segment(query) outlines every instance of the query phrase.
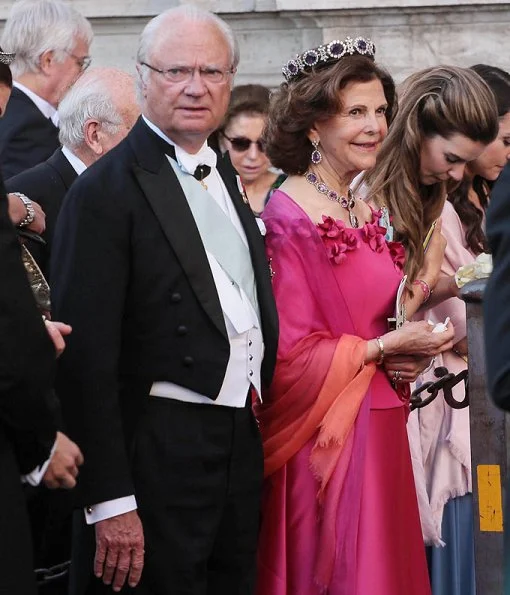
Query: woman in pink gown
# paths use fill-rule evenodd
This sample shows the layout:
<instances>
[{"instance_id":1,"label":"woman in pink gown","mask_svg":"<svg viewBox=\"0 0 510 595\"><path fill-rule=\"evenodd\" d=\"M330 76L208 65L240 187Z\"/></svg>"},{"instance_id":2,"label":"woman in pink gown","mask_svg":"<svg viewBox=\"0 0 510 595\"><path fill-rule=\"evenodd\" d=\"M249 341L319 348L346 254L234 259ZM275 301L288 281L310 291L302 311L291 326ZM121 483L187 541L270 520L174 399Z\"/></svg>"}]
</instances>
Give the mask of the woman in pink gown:
<instances>
[{"instance_id":1,"label":"woman in pink gown","mask_svg":"<svg viewBox=\"0 0 510 595\"><path fill-rule=\"evenodd\" d=\"M396 294L403 275L404 251L402 245L387 241L382 215L351 195L348 185L360 171L373 167L390 118L395 94L391 78L373 62L374 45L367 39L345 39L311 50L287 64L283 71L288 81L275 96L266 133L268 157L290 175L265 208L263 218L267 228L267 246L280 322L280 338L275 378L257 411L264 443L266 480L263 502L258 571L258 595L430 595L405 425L407 414L407 382L415 378L433 355L451 347L453 328L435 334L426 322L411 323L389 333L387 319L394 315Z\"/></svg>"}]
</instances>

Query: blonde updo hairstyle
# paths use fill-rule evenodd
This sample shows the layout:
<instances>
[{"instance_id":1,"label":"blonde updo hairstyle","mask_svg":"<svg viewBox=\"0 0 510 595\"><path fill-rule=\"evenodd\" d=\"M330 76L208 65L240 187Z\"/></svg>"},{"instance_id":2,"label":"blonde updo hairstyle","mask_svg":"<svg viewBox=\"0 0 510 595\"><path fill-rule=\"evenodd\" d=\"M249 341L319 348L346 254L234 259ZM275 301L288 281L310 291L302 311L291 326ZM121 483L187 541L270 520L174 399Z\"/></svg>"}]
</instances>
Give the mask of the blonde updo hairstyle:
<instances>
[{"instance_id":1,"label":"blonde updo hairstyle","mask_svg":"<svg viewBox=\"0 0 510 595\"><path fill-rule=\"evenodd\" d=\"M448 139L457 134L487 145L493 141L498 133L498 114L493 94L481 77L472 70L449 66L438 66L420 71L408 77L398 89L398 110L383 145L375 168L366 174L364 180L370 189L370 198L380 207L386 205L389 211L396 234L395 239L402 241L406 250L406 272L410 285L424 264L423 240L432 223L440 216L449 189L446 181L427 186L420 183L420 158L423 141L438 136Z\"/></svg>"}]
</instances>

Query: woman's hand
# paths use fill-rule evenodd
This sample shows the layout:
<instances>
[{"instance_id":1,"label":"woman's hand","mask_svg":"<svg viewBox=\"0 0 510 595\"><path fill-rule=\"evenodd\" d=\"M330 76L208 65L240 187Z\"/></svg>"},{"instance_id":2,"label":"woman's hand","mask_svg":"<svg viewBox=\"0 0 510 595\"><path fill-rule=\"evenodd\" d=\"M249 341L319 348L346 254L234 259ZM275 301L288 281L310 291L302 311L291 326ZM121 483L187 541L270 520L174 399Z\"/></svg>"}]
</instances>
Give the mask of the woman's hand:
<instances>
[{"instance_id":1,"label":"woman's hand","mask_svg":"<svg viewBox=\"0 0 510 595\"><path fill-rule=\"evenodd\" d=\"M441 232L442 227L442 223L441 219L438 219L434 228L432 235L425 253L423 265L417 277L426 281L431 289L434 289L439 278L445 250L447 243Z\"/></svg>"},{"instance_id":2,"label":"woman's hand","mask_svg":"<svg viewBox=\"0 0 510 595\"><path fill-rule=\"evenodd\" d=\"M402 382L410 383L415 381L421 373L431 365L433 358L426 356L400 355L396 355L385 358L383 365L386 373L392 382L397 378Z\"/></svg>"},{"instance_id":3,"label":"woman's hand","mask_svg":"<svg viewBox=\"0 0 510 595\"><path fill-rule=\"evenodd\" d=\"M399 329L386 334L382 338L386 356L408 354L406 355L427 356L431 357L448 350L452 349L454 333L453 325L449 323L447 329L442 332L433 332L434 326L424 321L417 322L407 322Z\"/></svg>"}]
</instances>

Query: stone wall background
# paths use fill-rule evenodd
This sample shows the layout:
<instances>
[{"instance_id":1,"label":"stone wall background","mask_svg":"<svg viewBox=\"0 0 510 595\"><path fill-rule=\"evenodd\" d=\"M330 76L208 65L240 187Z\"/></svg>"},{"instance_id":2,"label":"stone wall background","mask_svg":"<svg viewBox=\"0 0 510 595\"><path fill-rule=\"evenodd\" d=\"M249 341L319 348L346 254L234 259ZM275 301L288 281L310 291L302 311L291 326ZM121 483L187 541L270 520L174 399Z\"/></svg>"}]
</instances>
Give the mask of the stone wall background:
<instances>
[{"instance_id":1,"label":"stone wall background","mask_svg":"<svg viewBox=\"0 0 510 595\"><path fill-rule=\"evenodd\" d=\"M195 4L214 11L231 24L238 36L242 56L235 83L258 82L274 87L282 81L281 65L295 54L326 41L359 35L370 37L376 44L378 61L389 69L398 82L414 70L441 63L447 63L465 66L485 62L510 70L510 3L502 1L482 2L463 0L453 5L453 0L346 0L195 0ZM73 5L91 20L95 34L92 50L93 65L114 65L134 73L134 63L139 33L150 18L169 7L180 4L178 0L70 0ZM14 0L0 0L0 29L8 14Z\"/></svg>"}]
</instances>

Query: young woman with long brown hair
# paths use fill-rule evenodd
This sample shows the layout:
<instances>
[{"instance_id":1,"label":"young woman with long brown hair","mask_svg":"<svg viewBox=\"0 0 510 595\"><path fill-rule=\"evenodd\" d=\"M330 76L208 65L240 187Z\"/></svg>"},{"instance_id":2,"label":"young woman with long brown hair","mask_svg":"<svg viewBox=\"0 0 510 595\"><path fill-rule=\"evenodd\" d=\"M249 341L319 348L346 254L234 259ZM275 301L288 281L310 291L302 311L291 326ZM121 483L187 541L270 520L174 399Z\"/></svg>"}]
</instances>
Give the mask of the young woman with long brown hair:
<instances>
[{"instance_id":1,"label":"young woman with long brown hair","mask_svg":"<svg viewBox=\"0 0 510 595\"><path fill-rule=\"evenodd\" d=\"M433 547L428 551L433 595L472 595L476 592L474 576L473 527L469 409L451 409L440 395L435 401L423 409L413 413L409 422L411 447L418 457L414 474L423 473L423 481L416 483L425 487L421 505L422 526L427 527L424 537L427 544L437 546L444 542L446 547ZM486 210L489 204L491 188L510 158L510 74L497 67L482 64L471 67L487 84L493 93L496 101L499 123L498 136L475 160L467 165L464 178L460 185L449 194L442 213L442 232L448 241L440 271L443 278L451 278L461 266L472 263L478 255L489 250L484 227ZM443 366L457 375L467 369L466 308L462 301L455 296L422 313L425 318L436 322L449 316L455 328L454 348L437 357L435 367ZM465 396L464 382L453 388L455 400L462 401ZM419 383L437 380L432 369L420 378Z\"/></svg>"},{"instance_id":2,"label":"young woman with long brown hair","mask_svg":"<svg viewBox=\"0 0 510 595\"><path fill-rule=\"evenodd\" d=\"M395 239L402 241L406 250L405 271L410 292L407 301L407 312L409 317L434 293L430 300L431 305L457 294L452 278L438 278L442 254L440 224L435 227L427 258L424 244L428 231L440 217L449 190L461 182L468 163L476 159L498 134L498 116L493 94L485 82L473 70L450 66L438 66L417 72L406 79L399 90L399 109L382 148L375 167L366 174L363 181L369 188L368 199L378 206L388 208Z\"/></svg>"}]
</instances>

